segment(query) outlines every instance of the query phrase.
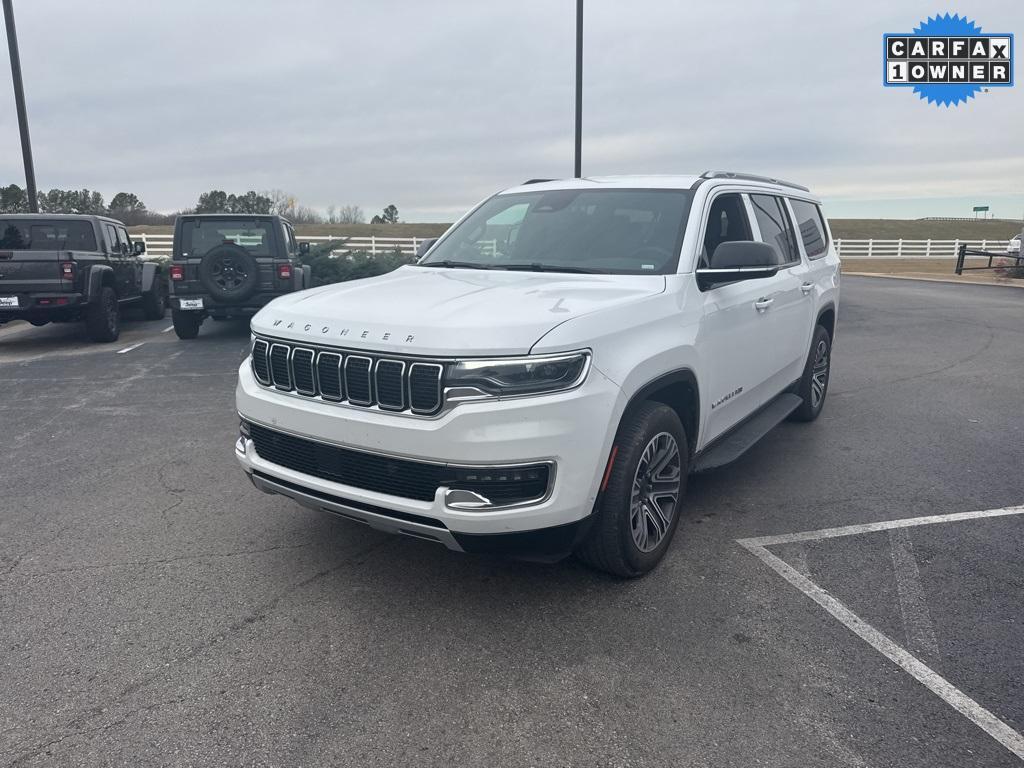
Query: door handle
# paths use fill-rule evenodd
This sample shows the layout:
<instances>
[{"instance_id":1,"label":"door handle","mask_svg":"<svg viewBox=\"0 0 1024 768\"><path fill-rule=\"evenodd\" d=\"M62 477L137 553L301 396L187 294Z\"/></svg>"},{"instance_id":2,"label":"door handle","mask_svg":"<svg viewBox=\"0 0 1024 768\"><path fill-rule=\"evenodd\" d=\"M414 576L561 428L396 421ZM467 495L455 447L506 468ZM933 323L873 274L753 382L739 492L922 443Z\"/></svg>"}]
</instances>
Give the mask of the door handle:
<instances>
[{"instance_id":1,"label":"door handle","mask_svg":"<svg viewBox=\"0 0 1024 768\"><path fill-rule=\"evenodd\" d=\"M763 312L769 309L774 302L774 298L765 298L763 297L753 303L755 308L758 312Z\"/></svg>"},{"instance_id":2,"label":"door handle","mask_svg":"<svg viewBox=\"0 0 1024 768\"><path fill-rule=\"evenodd\" d=\"M809 295L813 289L814 284L809 282L804 282L806 283L801 284L800 288L804 295Z\"/></svg>"}]
</instances>

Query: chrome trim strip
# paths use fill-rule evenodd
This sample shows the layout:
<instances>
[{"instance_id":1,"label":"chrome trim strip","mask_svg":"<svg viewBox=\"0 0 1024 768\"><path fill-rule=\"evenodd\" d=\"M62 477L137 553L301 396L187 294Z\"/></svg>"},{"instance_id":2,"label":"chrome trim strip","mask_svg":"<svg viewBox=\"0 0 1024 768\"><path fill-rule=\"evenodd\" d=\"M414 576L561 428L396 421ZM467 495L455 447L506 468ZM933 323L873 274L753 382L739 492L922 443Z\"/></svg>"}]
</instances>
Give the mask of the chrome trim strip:
<instances>
[{"instance_id":1,"label":"chrome trim strip","mask_svg":"<svg viewBox=\"0 0 1024 768\"><path fill-rule=\"evenodd\" d=\"M264 477L249 474L251 481L259 490L288 497L306 507L319 511L324 511L367 524L376 529L388 533L412 536L419 539L425 539L439 543L455 551L463 551L450 531L409 521L392 518L343 504L319 498L276 483Z\"/></svg>"},{"instance_id":2,"label":"chrome trim strip","mask_svg":"<svg viewBox=\"0 0 1024 768\"><path fill-rule=\"evenodd\" d=\"M290 351L290 347L283 344L279 344L275 343L270 345L270 350L268 354L268 370L274 387L282 391L292 391L293 389L291 378ZM272 357L274 349L279 347L285 350L285 356L286 368L288 372L289 378L288 386L282 386L278 383L274 374L273 359Z\"/></svg>"}]
</instances>

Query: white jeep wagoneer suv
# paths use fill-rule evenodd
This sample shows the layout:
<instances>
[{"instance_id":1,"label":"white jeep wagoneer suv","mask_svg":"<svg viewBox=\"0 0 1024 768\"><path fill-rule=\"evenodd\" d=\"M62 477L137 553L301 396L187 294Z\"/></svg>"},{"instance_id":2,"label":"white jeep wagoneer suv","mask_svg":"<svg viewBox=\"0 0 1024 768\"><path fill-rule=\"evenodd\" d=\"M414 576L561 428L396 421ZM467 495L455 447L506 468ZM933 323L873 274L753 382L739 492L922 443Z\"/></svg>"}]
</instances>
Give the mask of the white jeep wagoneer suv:
<instances>
[{"instance_id":1,"label":"white jeep wagoneer suv","mask_svg":"<svg viewBox=\"0 0 1024 768\"><path fill-rule=\"evenodd\" d=\"M728 464L785 417L808 422L819 416L826 396L839 293L840 267L818 200L803 186L746 174L710 171L699 176L605 177L530 182L495 195L476 206L414 263L383 276L307 290L275 299L252 319L252 354L240 368L236 406L242 420L236 455L256 487L385 531L440 543L455 550L556 559L573 552L594 566L627 578L648 572L662 559L679 524L687 475Z\"/></svg>"}]
</instances>

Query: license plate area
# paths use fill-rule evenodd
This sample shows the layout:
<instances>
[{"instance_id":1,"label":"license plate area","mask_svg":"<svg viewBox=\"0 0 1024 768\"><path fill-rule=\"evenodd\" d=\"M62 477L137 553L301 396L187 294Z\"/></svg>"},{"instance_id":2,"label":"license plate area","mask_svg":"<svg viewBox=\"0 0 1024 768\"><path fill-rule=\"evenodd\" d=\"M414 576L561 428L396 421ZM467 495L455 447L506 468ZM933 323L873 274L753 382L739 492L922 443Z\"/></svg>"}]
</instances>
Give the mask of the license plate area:
<instances>
[{"instance_id":1,"label":"license plate area","mask_svg":"<svg viewBox=\"0 0 1024 768\"><path fill-rule=\"evenodd\" d=\"M192 299L180 299L180 309L185 310L200 310L204 308L203 302L203 298L196 298Z\"/></svg>"},{"instance_id":2,"label":"license plate area","mask_svg":"<svg viewBox=\"0 0 1024 768\"><path fill-rule=\"evenodd\" d=\"M15 308L20 306L19 302L19 298L16 296L0 296L0 307Z\"/></svg>"}]
</instances>

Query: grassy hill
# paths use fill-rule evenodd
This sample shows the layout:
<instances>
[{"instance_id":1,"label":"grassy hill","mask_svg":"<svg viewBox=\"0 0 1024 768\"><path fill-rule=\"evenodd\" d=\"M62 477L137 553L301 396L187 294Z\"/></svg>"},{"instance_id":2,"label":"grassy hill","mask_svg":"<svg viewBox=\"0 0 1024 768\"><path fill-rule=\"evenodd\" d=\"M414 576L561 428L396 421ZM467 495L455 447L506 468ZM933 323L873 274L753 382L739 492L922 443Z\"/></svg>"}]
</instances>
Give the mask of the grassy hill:
<instances>
[{"instance_id":1,"label":"grassy hill","mask_svg":"<svg viewBox=\"0 0 1024 768\"><path fill-rule=\"evenodd\" d=\"M1005 240L1021 233L1022 221L996 219L969 221L934 221L915 219L830 219L829 223L834 237L842 239L859 239L952 240L958 239L971 240L991 239L996 240Z\"/></svg>"}]
</instances>

